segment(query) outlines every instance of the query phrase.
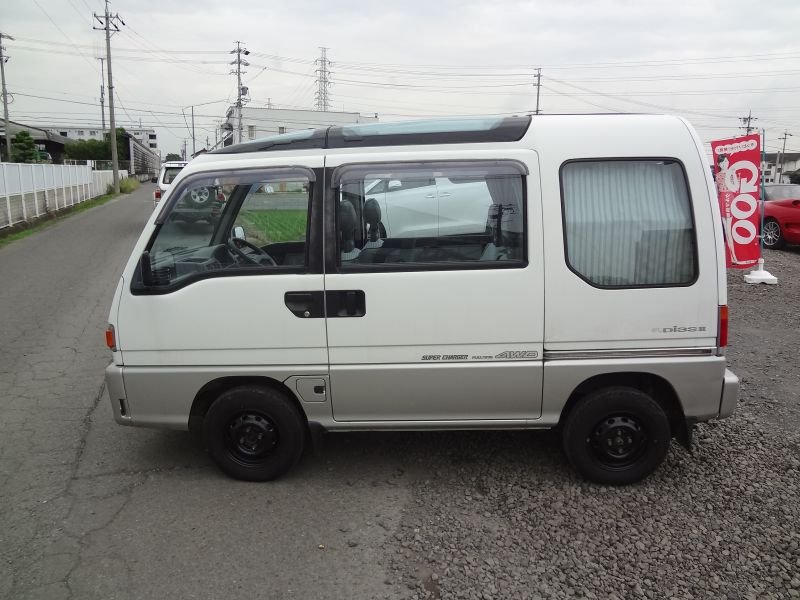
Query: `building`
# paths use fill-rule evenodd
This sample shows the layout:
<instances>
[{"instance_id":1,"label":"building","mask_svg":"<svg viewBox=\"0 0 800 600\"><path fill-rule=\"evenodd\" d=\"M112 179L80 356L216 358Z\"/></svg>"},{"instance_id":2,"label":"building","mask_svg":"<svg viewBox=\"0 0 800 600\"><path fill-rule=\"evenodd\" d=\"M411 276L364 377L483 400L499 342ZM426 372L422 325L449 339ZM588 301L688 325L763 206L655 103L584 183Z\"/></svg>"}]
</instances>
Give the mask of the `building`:
<instances>
[{"instance_id":1,"label":"building","mask_svg":"<svg viewBox=\"0 0 800 600\"><path fill-rule=\"evenodd\" d=\"M103 130L99 128L93 129L86 127L48 127L47 129L63 137L73 140L84 140L95 139L101 141L104 139ZM149 149L154 153L159 154L157 135L155 129L149 128L127 128L126 126L125 131L133 137L144 147Z\"/></svg>"},{"instance_id":2,"label":"building","mask_svg":"<svg viewBox=\"0 0 800 600\"><path fill-rule=\"evenodd\" d=\"M236 106L231 106L226 113L226 119L221 127L224 141L223 145L230 145L235 142L251 140L299 130L319 128L334 125L343 125L361 123L374 122L378 120L377 113L373 116L365 116L355 112L318 111L310 110L295 110L268 108L243 107L241 116L242 126L241 141L238 134L238 112Z\"/></svg>"},{"instance_id":3,"label":"building","mask_svg":"<svg viewBox=\"0 0 800 600\"><path fill-rule=\"evenodd\" d=\"M140 178L149 179L157 175L160 169L160 155L157 149L150 149L146 143L142 143L139 138L132 133L126 130L126 138L128 141L128 152L129 160L125 166L127 167L131 176L140 176Z\"/></svg>"},{"instance_id":4,"label":"building","mask_svg":"<svg viewBox=\"0 0 800 600\"><path fill-rule=\"evenodd\" d=\"M66 137L45 129L26 125L13 121L9 121L9 134L12 139L19 131L27 131L35 141L38 151L50 155L50 159L44 159L57 163L63 162L64 150L65 146L68 141ZM5 160L5 153L6 149L5 140L6 133L5 128L5 121L0 120L0 154Z\"/></svg>"},{"instance_id":5,"label":"building","mask_svg":"<svg viewBox=\"0 0 800 600\"><path fill-rule=\"evenodd\" d=\"M767 153L761 165L765 183L790 183L788 174L800 170L800 153L794 152L788 152L784 154L776 153ZM780 155L780 161L783 167L783 176L780 181L776 181L777 171L777 160Z\"/></svg>"}]
</instances>

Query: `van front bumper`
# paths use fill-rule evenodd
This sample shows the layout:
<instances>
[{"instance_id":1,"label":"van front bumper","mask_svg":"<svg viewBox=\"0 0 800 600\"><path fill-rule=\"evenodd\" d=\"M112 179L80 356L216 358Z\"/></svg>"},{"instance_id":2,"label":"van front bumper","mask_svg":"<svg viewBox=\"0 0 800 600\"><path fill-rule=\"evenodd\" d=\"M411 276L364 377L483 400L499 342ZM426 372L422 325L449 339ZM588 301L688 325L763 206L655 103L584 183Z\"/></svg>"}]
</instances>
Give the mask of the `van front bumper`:
<instances>
[{"instance_id":1,"label":"van front bumper","mask_svg":"<svg viewBox=\"0 0 800 600\"><path fill-rule=\"evenodd\" d=\"M106 388L109 396L115 421L119 424L124 425L133 425L133 421L126 396L123 378L122 367L112 363L106 368L105 373Z\"/></svg>"},{"instance_id":2,"label":"van front bumper","mask_svg":"<svg viewBox=\"0 0 800 600\"><path fill-rule=\"evenodd\" d=\"M735 410L738 398L739 380L737 376L727 368L725 371L720 403L719 418L725 418L731 416Z\"/></svg>"}]
</instances>

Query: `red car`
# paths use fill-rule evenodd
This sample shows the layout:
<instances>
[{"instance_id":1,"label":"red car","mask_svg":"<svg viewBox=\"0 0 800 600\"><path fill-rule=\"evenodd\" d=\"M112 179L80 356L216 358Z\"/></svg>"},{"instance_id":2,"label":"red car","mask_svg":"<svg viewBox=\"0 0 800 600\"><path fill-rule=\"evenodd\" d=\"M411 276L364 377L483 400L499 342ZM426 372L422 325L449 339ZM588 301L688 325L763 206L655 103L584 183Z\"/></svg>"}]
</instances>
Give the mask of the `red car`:
<instances>
[{"instance_id":1,"label":"red car","mask_svg":"<svg viewBox=\"0 0 800 600\"><path fill-rule=\"evenodd\" d=\"M800 244L800 185L788 184L765 185L766 200L764 204L764 220L762 232L764 247L773 249L780 248L787 244Z\"/></svg>"}]
</instances>

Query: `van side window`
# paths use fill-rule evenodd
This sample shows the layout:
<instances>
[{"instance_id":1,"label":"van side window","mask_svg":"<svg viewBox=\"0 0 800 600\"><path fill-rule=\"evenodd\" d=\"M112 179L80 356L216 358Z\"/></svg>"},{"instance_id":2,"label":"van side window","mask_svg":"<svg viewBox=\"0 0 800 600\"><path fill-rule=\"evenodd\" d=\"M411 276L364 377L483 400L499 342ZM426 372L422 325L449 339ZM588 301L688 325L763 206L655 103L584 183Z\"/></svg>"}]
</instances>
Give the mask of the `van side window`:
<instances>
[{"instance_id":1,"label":"van side window","mask_svg":"<svg viewBox=\"0 0 800 600\"><path fill-rule=\"evenodd\" d=\"M696 238L689 194L682 165L676 160L586 160L565 163L560 169L566 257L569 268L591 285L608 288L691 285L697 277Z\"/></svg>"},{"instance_id":2,"label":"van side window","mask_svg":"<svg viewBox=\"0 0 800 600\"><path fill-rule=\"evenodd\" d=\"M312 178L297 177L294 172L307 171L299 167L287 167L280 170L241 174L224 174L218 177L192 177L175 190L176 198L170 197L157 220L158 226L137 271L133 287L151 293L165 293L197 280L222 275L300 273L306 270L306 244L309 219L309 201Z\"/></svg>"},{"instance_id":3,"label":"van side window","mask_svg":"<svg viewBox=\"0 0 800 600\"><path fill-rule=\"evenodd\" d=\"M338 190L337 220L338 230L338 258L343 269L374 268L380 264L396 270L404 265L429 265L433 268L462 267L466 265L518 267L525 266L525 213L524 178L518 167L506 168L496 161L487 166L477 162L460 164L455 162L439 166L376 165L353 168L343 177Z\"/></svg>"},{"instance_id":4,"label":"van side window","mask_svg":"<svg viewBox=\"0 0 800 600\"><path fill-rule=\"evenodd\" d=\"M232 238L241 239L262 248L273 247L273 252L282 259L280 265L301 265L305 262L303 250L308 222L308 201L307 184L302 181L281 181L252 185L244 199L234 221ZM296 252L274 252L278 248L294 248Z\"/></svg>"}]
</instances>

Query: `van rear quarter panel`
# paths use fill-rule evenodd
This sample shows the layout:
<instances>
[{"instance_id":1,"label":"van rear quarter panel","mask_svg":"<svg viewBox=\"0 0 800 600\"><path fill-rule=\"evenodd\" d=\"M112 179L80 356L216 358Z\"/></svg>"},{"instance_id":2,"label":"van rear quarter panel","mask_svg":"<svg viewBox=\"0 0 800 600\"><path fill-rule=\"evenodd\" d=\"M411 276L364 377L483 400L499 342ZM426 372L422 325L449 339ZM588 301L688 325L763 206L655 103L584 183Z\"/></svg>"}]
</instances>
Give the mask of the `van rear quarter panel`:
<instances>
[{"instance_id":1,"label":"van rear quarter panel","mask_svg":"<svg viewBox=\"0 0 800 600\"><path fill-rule=\"evenodd\" d=\"M582 117L580 127L562 127L557 119L535 119L526 138L538 152L540 159L545 262L545 317L544 350L586 350L632 348L709 347L716 345L718 292L717 244L705 163L689 128L679 118L647 115L621 117L616 125L610 116ZM601 289L586 282L568 268L565 246L559 170L567 160L602 159L639 159L672 158L681 162L685 171L694 219L697 251L697 280L689 286L627 289ZM676 331L688 327L705 328L702 332Z\"/></svg>"}]
</instances>

